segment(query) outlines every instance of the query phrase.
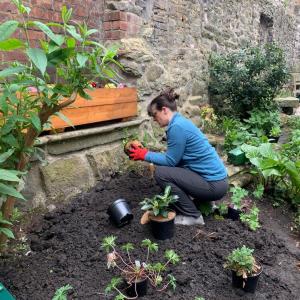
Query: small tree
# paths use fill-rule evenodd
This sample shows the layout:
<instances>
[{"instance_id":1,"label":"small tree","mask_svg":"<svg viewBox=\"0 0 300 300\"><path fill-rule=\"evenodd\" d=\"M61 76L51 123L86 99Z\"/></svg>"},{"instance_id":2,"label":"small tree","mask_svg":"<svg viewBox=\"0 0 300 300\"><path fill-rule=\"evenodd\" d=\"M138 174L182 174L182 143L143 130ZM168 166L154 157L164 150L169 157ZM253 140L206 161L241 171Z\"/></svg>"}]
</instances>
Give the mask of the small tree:
<instances>
[{"instance_id":1,"label":"small tree","mask_svg":"<svg viewBox=\"0 0 300 300\"><path fill-rule=\"evenodd\" d=\"M274 98L287 81L289 77L283 50L274 44L266 44L263 48L259 47L251 47L224 55L212 55L210 58L210 74L209 91L211 103L215 110L219 115L236 116L241 119L248 118L250 112L255 108L259 110L263 110L273 108L275 104Z\"/></svg>"},{"instance_id":2,"label":"small tree","mask_svg":"<svg viewBox=\"0 0 300 300\"><path fill-rule=\"evenodd\" d=\"M88 28L85 23L81 24L71 21L72 9L68 9L64 6L61 11L62 23L45 23L33 20L29 20L30 8L23 5L22 0L12 0L21 16L21 22L14 20L7 21L0 25L0 51L18 51L26 56L27 60L25 63L18 62L4 63L5 70L0 71L0 118L1 125L0 130L0 155L10 153L5 161L0 163L0 168L22 171L27 170L29 166L29 158L37 150L34 146L37 137L45 127L49 127L49 118L56 113L63 118L58 112L76 100L77 94L86 99L91 99L85 90L90 88L90 81L114 79L118 75L110 65L112 64L120 66L114 58L118 52L116 47L106 48L92 39L92 35L98 30ZM16 181L5 180L5 184L10 188L6 189L0 184L0 195L3 201L2 210L4 219L9 220L15 203L15 198L23 198L11 190L17 191L18 186ZM29 29L39 29L45 36L39 46L33 45L29 38ZM15 38L11 38L12 34L19 29L24 33L25 40ZM0 244L6 239L0 238ZM16 173L17 177L22 173Z\"/></svg>"}]
</instances>

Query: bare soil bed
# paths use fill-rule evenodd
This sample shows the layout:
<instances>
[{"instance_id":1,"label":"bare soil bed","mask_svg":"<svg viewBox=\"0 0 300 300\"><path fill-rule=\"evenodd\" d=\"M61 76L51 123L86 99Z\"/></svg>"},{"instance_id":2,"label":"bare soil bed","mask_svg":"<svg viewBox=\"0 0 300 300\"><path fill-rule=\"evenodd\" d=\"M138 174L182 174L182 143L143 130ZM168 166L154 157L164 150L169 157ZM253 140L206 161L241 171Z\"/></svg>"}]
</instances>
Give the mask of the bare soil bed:
<instances>
[{"instance_id":1,"label":"bare soil bed","mask_svg":"<svg viewBox=\"0 0 300 300\"><path fill-rule=\"evenodd\" d=\"M56 289L67 284L72 285L74 289L69 295L68 299L94 300L114 298L111 296L103 296L104 288L112 277L112 271L106 269L106 253L100 248L101 240L108 235L117 235L117 243L131 242L137 245L145 238L153 239L148 225L140 226L139 221L142 214L139 203L144 197L152 196L160 191L152 180L131 172L118 176L105 184L100 183L92 190L75 198L70 204L36 219L28 232L28 236L31 252L28 256L22 255L2 257L0 263L0 280L18 300L47 300L52 298ZM168 290L159 294L151 288L143 299L157 299L192 300L197 296L203 296L206 300L225 299L270 299L291 300L300 299L300 272L296 265L300 258L299 248L296 247L296 240L290 237L288 225L289 219L266 203L260 204L262 211L261 217L262 227L256 232L251 232L238 221L224 220L216 220L212 217L206 218L206 226L177 226L174 239L166 241L158 241L160 249L154 257L162 257L165 249L173 249L181 256L181 262L172 268L172 273L177 279L177 287L175 291ZM255 296L241 291L232 287L230 271L224 270L223 265L226 257L233 249L244 245L254 248L257 257L264 267ZM135 219L128 225L120 229L114 227L108 220L106 211L110 203L119 198L125 198L131 203ZM208 233L215 232L217 237L213 239L199 235L194 238L200 228ZM144 251L140 251L143 257Z\"/></svg>"}]
</instances>

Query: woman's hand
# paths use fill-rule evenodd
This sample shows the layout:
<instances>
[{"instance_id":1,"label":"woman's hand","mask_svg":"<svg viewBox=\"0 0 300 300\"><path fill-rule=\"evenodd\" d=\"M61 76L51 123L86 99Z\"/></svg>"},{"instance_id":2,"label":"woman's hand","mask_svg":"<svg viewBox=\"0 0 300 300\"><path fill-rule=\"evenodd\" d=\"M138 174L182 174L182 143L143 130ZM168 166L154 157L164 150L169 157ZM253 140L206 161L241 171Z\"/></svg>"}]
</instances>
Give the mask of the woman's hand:
<instances>
[{"instance_id":1,"label":"woman's hand","mask_svg":"<svg viewBox=\"0 0 300 300\"><path fill-rule=\"evenodd\" d=\"M132 153L128 156L134 160L144 160L146 155L148 151L149 150L145 148L141 148L135 145L132 145L132 149L130 149L130 153Z\"/></svg>"}]
</instances>

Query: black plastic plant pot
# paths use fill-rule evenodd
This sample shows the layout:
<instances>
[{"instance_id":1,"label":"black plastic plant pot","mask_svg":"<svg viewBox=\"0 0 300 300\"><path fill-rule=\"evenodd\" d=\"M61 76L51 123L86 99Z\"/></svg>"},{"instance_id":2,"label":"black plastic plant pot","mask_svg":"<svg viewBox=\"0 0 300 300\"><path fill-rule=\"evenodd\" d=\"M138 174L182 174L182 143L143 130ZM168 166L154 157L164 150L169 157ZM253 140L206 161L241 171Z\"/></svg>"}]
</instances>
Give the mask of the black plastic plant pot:
<instances>
[{"instance_id":1,"label":"black plastic plant pot","mask_svg":"<svg viewBox=\"0 0 300 300\"><path fill-rule=\"evenodd\" d=\"M252 276L250 276L244 279L242 276L237 276L236 272L234 271L232 271L232 284L234 287L243 289L245 292L254 293L255 293L260 275L261 275L262 271L263 268L261 266L260 272Z\"/></svg>"},{"instance_id":2,"label":"black plastic plant pot","mask_svg":"<svg viewBox=\"0 0 300 300\"><path fill-rule=\"evenodd\" d=\"M146 295L147 293L148 280L147 278L143 279L144 280L134 282L128 286L126 290L126 294L130 297L142 297Z\"/></svg>"},{"instance_id":3,"label":"black plastic plant pot","mask_svg":"<svg viewBox=\"0 0 300 300\"><path fill-rule=\"evenodd\" d=\"M174 236L175 230L174 218L170 220L167 219L163 220L155 220L151 219L150 222L152 233L155 239L162 240L170 239Z\"/></svg>"},{"instance_id":4,"label":"black plastic plant pot","mask_svg":"<svg viewBox=\"0 0 300 300\"><path fill-rule=\"evenodd\" d=\"M241 210L238 210L233 208L229 206L228 208L228 212L227 217L233 220L234 221L236 221L240 219Z\"/></svg>"},{"instance_id":5,"label":"black plastic plant pot","mask_svg":"<svg viewBox=\"0 0 300 300\"><path fill-rule=\"evenodd\" d=\"M113 223L116 224L117 227L121 227L127 224L133 219L133 215L129 206L126 200L124 199L119 199L110 205L107 211L108 214Z\"/></svg>"}]
</instances>

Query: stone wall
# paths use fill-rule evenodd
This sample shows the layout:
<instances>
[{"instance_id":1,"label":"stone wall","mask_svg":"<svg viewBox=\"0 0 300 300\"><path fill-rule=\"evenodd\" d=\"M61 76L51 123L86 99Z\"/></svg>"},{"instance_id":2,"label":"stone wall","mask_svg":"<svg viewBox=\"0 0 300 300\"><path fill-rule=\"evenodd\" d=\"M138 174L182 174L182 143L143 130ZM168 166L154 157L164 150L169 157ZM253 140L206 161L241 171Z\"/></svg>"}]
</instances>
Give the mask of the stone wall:
<instances>
[{"instance_id":1,"label":"stone wall","mask_svg":"<svg viewBox=\"0 0 300 300\"><path fill-rule=\"evenodd\" d=\"M292 65L294 57L296 29L295 18L291 12L291 8L278 1L258 0L254 1L242 0L217 0L213 1L197 0L141 1L130 1L130 5L121 7L134 12L143 19L143 25L138 38L126 39L122 40L124 47L124 54L121 60L136 81L139 93L143 113L147 104L160 90L167 86L176 87L181 96L181 111L194 119L199 115L199 106L209 101L207 92L208 70L208 58L211 52L228 52L249 45L257 45L269 41L275 41L285 49L290 64ZM116 4L110 8L121 9L117 5L118 1L109 1Z\"/></svg>"}]
</instances>

